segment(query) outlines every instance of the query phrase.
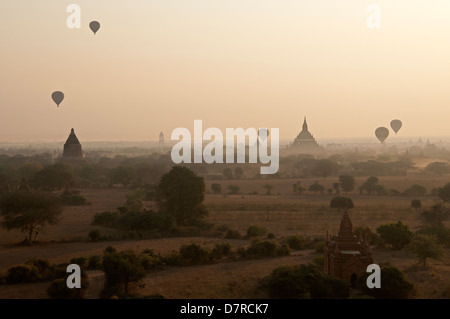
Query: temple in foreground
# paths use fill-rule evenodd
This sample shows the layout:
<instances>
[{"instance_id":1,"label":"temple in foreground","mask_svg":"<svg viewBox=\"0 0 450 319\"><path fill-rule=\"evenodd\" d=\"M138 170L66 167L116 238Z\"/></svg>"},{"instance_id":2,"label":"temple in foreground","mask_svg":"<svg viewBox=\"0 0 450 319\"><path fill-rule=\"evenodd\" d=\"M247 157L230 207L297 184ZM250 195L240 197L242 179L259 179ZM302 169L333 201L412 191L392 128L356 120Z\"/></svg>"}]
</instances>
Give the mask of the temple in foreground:
<instances>
[{"instance_id":1,"label":"temple in foreground","mask_svg":"<svg viewBox=\"0 0 450 319\"><path fill-rule=\"evenodd\" d=\"M366 239L362 239L361 235L359 239L353 234L352 223L349 217L348 210L345 210L341 220L339 233L335 240L330 240L329 235L327 235L326 245L324 249L324 272L347 281L352 285L354 285L358 277L359 277L366 272L367 266L373 263L372 253L369 245Z\"/></svg>"}]
</instances>

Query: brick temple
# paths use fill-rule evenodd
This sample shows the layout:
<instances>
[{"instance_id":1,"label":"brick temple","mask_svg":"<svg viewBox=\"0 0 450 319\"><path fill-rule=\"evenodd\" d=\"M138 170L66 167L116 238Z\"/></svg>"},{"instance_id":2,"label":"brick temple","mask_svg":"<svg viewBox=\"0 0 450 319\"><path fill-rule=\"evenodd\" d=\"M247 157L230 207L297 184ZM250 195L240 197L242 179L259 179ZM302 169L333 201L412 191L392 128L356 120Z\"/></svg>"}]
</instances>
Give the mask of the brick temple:
<instances>
[{"instance_id":1,"label":"brick temple","mask_svg":"<svg viewBox=\"0 0 450 319\"><path fill-rule=\"evenodd\" d=\"M353 234L352 223L348 213L348 209L346 209L341 220L339 233L335 240L330 240L328 233L327 235L326 246L324 249L324 272L326 273L345 280L353 286L358 277L365 273L368 265L373 263L373 260L371 250L367 240L362 238L361 235L359 239Z\"/></svg>"}]
</instances>

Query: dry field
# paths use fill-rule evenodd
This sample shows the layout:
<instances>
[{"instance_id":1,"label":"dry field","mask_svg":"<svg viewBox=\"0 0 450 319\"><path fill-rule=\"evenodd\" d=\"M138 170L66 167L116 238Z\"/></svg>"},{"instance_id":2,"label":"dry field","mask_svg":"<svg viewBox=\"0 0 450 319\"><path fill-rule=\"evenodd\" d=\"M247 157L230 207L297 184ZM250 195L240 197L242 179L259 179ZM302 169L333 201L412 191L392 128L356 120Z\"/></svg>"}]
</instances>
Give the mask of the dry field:
<instances>
[{"instance_id":1,"label":"dry field","mask_svg":"<svg viewBox=\"0 0 450 319\"><path fill-rule=\"evenodd\" d=\"M207 192L205 202L210 211L209 220L219 226L225 225L244 234L250 225L264 226L279 239L287 235L295 234L307 237L323 237L326 233L337 234L342 212L329 208L329 201L334 195L319 195L307 194L303 196L292 195L292 185L297 179L262 180L207 180ZM5 271L11 266L22 263L34 257L45 258L55 263L67 262L74 257L98 255L110 244L119 250L130 249L139 251L150 247L164 256L184 244L193 242L205 245L212 245L218 242L230 242L235 248L249 244L249 240L226 240L218 237L168 238L137 240L120 240L122 231L90 225L95 213L114 209L124 203L126 191L122 189L104 190L82 190L82 194L92 203L88 206L76 207L66 207L58 225L49 227L37 237L38 243L30 247L17 245L25 236L19 232L0 229L0 271ZM211 265L187 267L172 267L149 274L145 279L145 289L132 288L133 291L142 295L161 294L167 298L262 298L267 297L257 289L258 280L267 275L278 266L311 262L318 255L306 249L285 257L245 261L223 262ZM388 262L399 268L416 287L416 298L450 298L450 251L446 249L444 258L439 261L429 260L427 267L417 266L417 259L410 253L378 248L373 251L375 263ZM411 197L401 196L374 196L360 195L355 192L347 195L353 199L355 206L349 213L354 226L369 226L374 232L378 225L401 220L414 230L420 225L416 212L410 208ZM421 184L429 190L446 184L449 178L432 176L409 176L405 177L380 177L380 183L388 189L394 188L401 191L414 184ZM0 285L0 298L47 298L45 291L48 283L17 285ZM209 193L213 182L220 183L225 193L229 184L238 185L243 195L215 195ZM118 240L92 243L88 241L88 232L99 228L102 235L110 236ZM327 188L337 179L301 179L303 187L307 187L317 180ZM428 195L420 198L425 208L435 204L436 198ZM273 185L273 195L263 195L265 182ZM366 179L361 177L357 182L357 187ZM154 203L148 202L146 206L151 207ZM249 195L255 191L260 194Z\"/></svg>"}]
</instances>

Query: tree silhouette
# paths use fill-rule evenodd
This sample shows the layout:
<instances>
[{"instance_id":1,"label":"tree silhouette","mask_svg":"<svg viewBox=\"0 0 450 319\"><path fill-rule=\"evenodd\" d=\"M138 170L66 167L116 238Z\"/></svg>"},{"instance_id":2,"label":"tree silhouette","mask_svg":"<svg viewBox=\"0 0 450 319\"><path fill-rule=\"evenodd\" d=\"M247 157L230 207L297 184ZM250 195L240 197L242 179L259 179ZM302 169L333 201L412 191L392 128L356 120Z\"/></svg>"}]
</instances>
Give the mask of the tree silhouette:
<instances>
[{"instance_id":1,"label":"tree silhouette","mask_svg":"<svg viewBox=\"0 0 450 319\"><path fill-rule=\"evenodd\" d=\"M38 192L34 193L27 191L18 191L5 194L0 198L0 209L3 220L1 224L6 230L18 229L28 234L27 239L28 243L32 244L39 232L43 230L47 224L52 225L57 224L58 220L58 216L63 212L60 203L59 198L48 193Z\"/></svg>"},{"instance_id":2,"label":"tree silhouette","mask_svg":"<svg viewBox=\"0 0 450 319\"><path fill-rule=\"evenodd\" d=\"M354 189L355 181L354 177L350 175L340 175L339 178L339 182L342 189L346 194Z\"/></svg>"},{"instance_id":3,"label":"tree silhouette","mask_svg":"<svg viewBox=\"0 0 450 319\"><path fill-rule=\"evenodd\" d=\"M159 183L156 196L156 200L159 206L161 211L171 215L174 217L178 225L183 224L187 219L200 218L206 216L208 213L203 204L205 188L204 178L199 176L187 168L182 166L174 166L169 172L163 175Z\"/></svg>"}]
</instances>

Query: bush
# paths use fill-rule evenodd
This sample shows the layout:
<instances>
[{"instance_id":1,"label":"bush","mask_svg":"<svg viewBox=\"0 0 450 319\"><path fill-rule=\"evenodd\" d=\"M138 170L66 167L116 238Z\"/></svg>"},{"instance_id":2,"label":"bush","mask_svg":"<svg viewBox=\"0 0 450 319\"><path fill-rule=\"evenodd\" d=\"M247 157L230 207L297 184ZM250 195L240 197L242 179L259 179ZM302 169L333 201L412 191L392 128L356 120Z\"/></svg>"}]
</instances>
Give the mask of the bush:
<instances>
[{"instance_id":1,"label":"bush","mask_svg":"<svg viewBox=\"0 0 450 319\"><path fill-rule=\"evenodd\" d=\"M341 279L326 275L320 272L314 265L302 265L291 267L279 267L273 270L271 274L262 280L262 289L268 291L270 298L294 299L303 298L329 298L347 298L349 294L348 283Z\"/></svg>"},{"instance_id":2,"label":"bush","mask_svg":"<svg viewBox=\"0 0 450 319\"><path fill-rule=\"evenodd\" d=\"M381 275L382 281L381 288L373 289L368 288L366 283L369 273L365 273L361 276L360 276L356 282L356 287L360 289L365 294L373 297L377 299L405 299L409 297L413 294L414 290L413 285L406 280L401 272L397 268L387 265L380 265L381 269Z\"/></svg>"},{"instance_id":3,"label":"bush","mask_svg":"<svg viewBox=\"0 0 450 319\"><path fill-rule=\"evenodd\" d=\"M94 218L93 223L95 225L112 226L115 225L116 222L119 216L119 214L118 212L114 212L104 211L106 212L94 214Z\"/></svg>"},{"instance_id":4,"label":"bush","mask_svg":"<svg viewBox=\"0 0 450 319\"><path fill-rule=\"evenodd\" d=\"M68 288L66 283L66 279L54 279L48 288L47 291L48 296L52 299L82 299L84 295L84 289L83 280L82 283L82 287L81 289L75 288L72 289Z\"/></svg>"},{"instance_id":5,"label":"bush","mask_svg":"<svg viewBox=\"0 0 450 319\"><path fill-rule=\"evenodd\" d=\"M323 253L324 251L324 247L325 249L326 245L325 241L319 241L313 244L313 248L316 254L317 253Z\"/></svg>"},{"instance_id":6,"label":"bush","mask_svg":"<svg viewBox=\"0 0 450 319\"><path fill-rule=\"evenodd\" d=\"M49 261L45 259L36 258L32 258L26 262L26 266L27 265L35 266L38 270L40 279L44 280L48 279L52 279L55 275L55 267L51 265Z\"/></svg>"},{"instance_id":7,"label":"bush","mask_svg":"<svg viewBox=\"0 0 450 319\"><path fill-rule=\"evenodd\" d=\"M89 256L88 267L90 269L101 269L102 267L102 261L101 256L97 255L95 255L90 257Z\"/></svg>"},{"instance_id":8,"label":"bush","mask_svg":"<svg viewBox=\"0 0 450 319\"><path fill-rule=\"evenodd\" d=\"M196 244L191 244L187 245L183 245L179 250L179 253L182 259L184 264L190 265L195 264L203 264L209 262L209 252L201 247L200 245Z\"/></svg>"},{"instance_id":9,"label":"bush","mask_svg":"<svg viewBox=\"0 0 450 319\"><path fill-rule=\"evenodd\" d=\"M324 256L322 255L318 256L317 256L313 259L313 263L318 267L321 269L324 267Z\"/></svg>"},{"instance_id":10,"label":"bush","mask_svg":"<svg viewBox=\"0 0 450 319\"><path fill-rule=\"evenodd\" d=\"M89 236L90 241L95 242L100 241L102 238L100 234L100 231L98 229L94 229L96 230L93 230L88 233L88 238Z\"/></svg>"},{"instance_id":11,"label":"bush","mask_svg":"<svg viewBox=\"0 0 450 319\"><path fill-rule=\"evenodd\" d=\"M278 255L278 252L276 243L269 241L254 241L246 250L242 250L240 251L241 255L241 257L258 258L269 257L274 257Z\"/></svg>"},{"instance_id":12,"label":"bush","mask_svg":"<svg viewBox=\"0 0 450 319\"><path fill-rule=\"evenodd\" d=\"M394 250L399 250L403 248L410 243L413 235L408 226L404 224L400 221L396 222L398 223L394 223L382 225L377 228L377 232L380 236L380 239L387 243L391 245Z\"/></svg>"},{"instance_id":13,"label":"bush","mask_svg":"<svg viewBox=\"0 0 450 319\"><path fill-rule=\"evenodd\" d=\"M241 239L242 237L240 233L238 231L228 230L225 235L224 238L227 239Z\"/></svg>"},{"instance_id":14,"label":"bush","mask_svg":"<svg viewBox=\"0 0 450 319\"><path fill-rule=\"evenodd\" d=\"M9 268L7 275L5 279L6 283L8 284L29 283L38 282L40 279L39 269L33 265L20 265Z\"/></svg>"},{"instance_id":15,"label":"bush","mask_svg":"<svg viewBox=\"0 0 450 319\"><path fill-rule=\"evenodd\" d=\"M259 226L250 226L247 231L247 235L248 237L252 237L265 236L267 233L267 229L263 227Z\"/></svg>"},{"instance_id":16,"label":"bush","mask_svg":"<svg viewBox=\"0 0 450 319\"><path fill-rule=\"evenodd\" d=\"M70 206L79 206L86 205L87 203L87 201L85 197L81 195L77 194L71 194L70 192L64 191L60 196L61 202L63 205Z\"/></svg>"},{"instance_id":17,"label":"bush","mask_svg":"<svg viewBox=\"0 0 450 319\"><path fill-rule=\"evenodd\" d=\"M73 258L70 260L70 264L76 264L82 268L86 265L87 259L86 257L75 257L77 258Z\"/></svg>"},{"instance_id":18,"label":"bush","mask_svg":"<svg viewBox=\"0 0 450 319\"><path fill-rule=\"evenodd\" d=\"M430 235L435 235L439 243L447 247L448 248L450 248L450 228L441 225L439 226L424 226L420 228L417 232L417 234Z\"/></svg>"},{"instance_id":19,"label":"bush","mask_svg":"<svg viewBox=\"0 0 450 319\"><path fill-rule=\"evenodd\" d=\"M422 196L426 195L427 191L425 187L421 185L416 184L407 189L403 192L403 195L412 196Z\"/></svg>"},{"instance_id":20,"label":"bush","mask_svg":"<svg viewBox=\"0 0 450 319\"><path fill-rule=\"evenodd\" d=\"M284 241L289 247L290 248L294 250L300 250L305 249L306 240L301 236L293 235L292 236L288 236Z\"/></svg>"},{"instance_id":21,"label":"bush","mask_svg":"<svg viewBox=\"0 0 450 319\"><path fill-rule=\"evenodd\" d=\"M212 258L217 260L223 257L224 256L230 256L232 253L232 248L231 244L227 243L216 243L214 247L210 254Z\"/></svg>"}]
</instances>

